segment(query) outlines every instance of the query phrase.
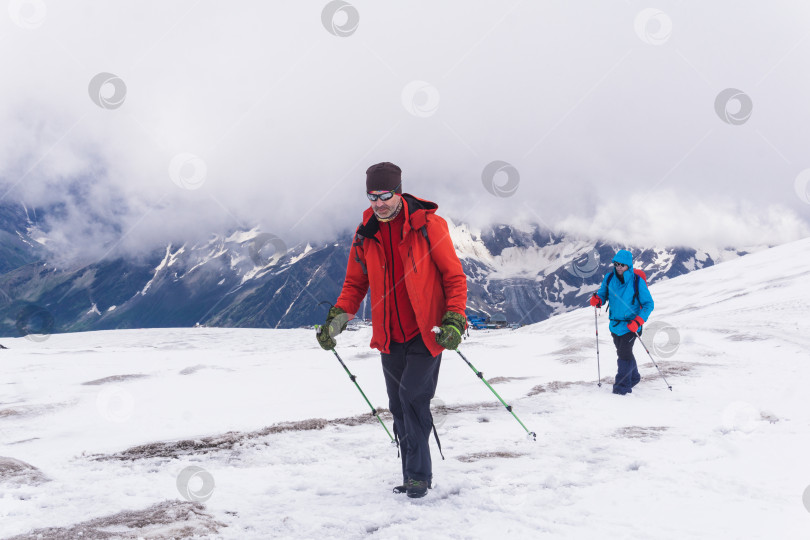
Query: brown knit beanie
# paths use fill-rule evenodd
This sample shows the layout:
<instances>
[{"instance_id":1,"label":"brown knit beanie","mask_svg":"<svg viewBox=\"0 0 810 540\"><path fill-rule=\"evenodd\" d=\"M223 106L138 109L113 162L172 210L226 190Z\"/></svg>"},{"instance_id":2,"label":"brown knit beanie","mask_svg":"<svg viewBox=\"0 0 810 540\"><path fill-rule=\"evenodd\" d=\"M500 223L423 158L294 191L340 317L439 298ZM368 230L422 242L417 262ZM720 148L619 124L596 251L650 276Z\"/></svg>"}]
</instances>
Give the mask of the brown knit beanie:
<instances>
[{"instance_id":1,"label":"brown knit beanie","mask_svg":"<svg viewBox=\"0 0 810 540\"><path fill-rule=\"evenodd\" d=\"M367 169L366 188L366 192L377 191L395 191L399 194L402 194L401 181L401 169L393 163L387 162L383 162L371 166Z\"/></svg>"}]
</instances>

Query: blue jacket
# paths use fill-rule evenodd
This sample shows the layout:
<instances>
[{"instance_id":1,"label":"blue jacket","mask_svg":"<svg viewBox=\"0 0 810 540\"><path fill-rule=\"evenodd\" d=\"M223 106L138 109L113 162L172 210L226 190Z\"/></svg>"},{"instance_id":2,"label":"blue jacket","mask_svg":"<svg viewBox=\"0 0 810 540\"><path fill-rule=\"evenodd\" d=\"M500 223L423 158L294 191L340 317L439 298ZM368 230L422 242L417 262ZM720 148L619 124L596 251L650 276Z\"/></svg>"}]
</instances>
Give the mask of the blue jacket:
<instances>
[{"instance_id":1,"label":"blue jacket","mask_svg":"<svg viewBox=\"0 0 810 540\"><path fill-rule=\"evenodd\" d=\"M638 301L632 301L635 293L632 257L627 251L621 250L614 259L623 264L628 264L629 268L624 273L624 284L614 269L605 276L598 290L597 294L603 302L607 299L609 303L610 332L620 336L628 333L627 324L639 315L646 322L654 308L654 302L644 279L639 277L639 294ZM614 274L610 282L608 291L608 279L611 274Z\"/></svg>"}]
</instances>

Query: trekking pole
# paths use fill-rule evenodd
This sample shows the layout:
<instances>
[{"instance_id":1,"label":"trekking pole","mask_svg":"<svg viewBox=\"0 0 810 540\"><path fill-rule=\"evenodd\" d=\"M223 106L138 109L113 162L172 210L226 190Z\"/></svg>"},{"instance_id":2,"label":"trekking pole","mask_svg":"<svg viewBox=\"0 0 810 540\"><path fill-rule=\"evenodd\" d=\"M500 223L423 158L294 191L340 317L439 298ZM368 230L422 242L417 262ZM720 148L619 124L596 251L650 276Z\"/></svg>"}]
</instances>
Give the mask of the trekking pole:
<instances>
[{"instance_id":1,"label":"trekking pole","mask_svg":"<svg viewBox=\"0 0 810 540\"><path fill-rule=\"evenodd\" d=\"M383 420L380 418L379 413L372 405L356 381L356 376L351 373L336 351L332 348L331 351L339 361L350 378L360 392L364 399L371 409L373 417L375 416L389 437L393 446L398 446L396 441L387 428Z\"/></svg>"},{"instance_id":2,"label":"trekking pole","mask_svg":"<svg viewBox=\"0 0 810 540\"><path fill-rule=\"evenodd\" d=\"M330 350L338 360L348 375L351 380L355 385L372 411L372 415L376 417L389 437L393 446L398 446L396 441L387 428L383 420L380 418L379 413L372 405L359 385L356 381L356 376L352 374L334 348L330 349ZM319 333L321 330L321 326L316 329Z\"/></svg>"},{"instance_id":3,"label":"trekking pole","mask_svg":"<svg viewBox=\"0 0 810 540\"><path fill-rule=\"evenodd\" d=\"M672 386L668 384L667 380L661 371L659 367L653 358L650 352L646 346L638 333L639 332L634 332L637 337L650 358L657 369L662 378L667 385L670 391L672 391Z\"/></svg>"},{"instance_id":4,"label":"trekking pole","mask_svg":"<svg viewBox=\"0 0 810 540\"><path fill-rule=\"evenodd\" d=\"M527 433L527 438L536 442L536 433L529 431L523 423L517 416L512 409L512 406L506 404L504 401L483 376L482 372L478 371L458 349L455 350L459 355L484 383L493 393L504 406L514 417Z\"/></svg>"},{"instance_id":5,"label":"trekking pole","mask_svg":"<svg viewBox=\"0 0 810 540\"><path fill-rule=\"evenodd\" d=\"M598 368L598 387L601 387L602 383L601 382L601 373L599 353L598 325L597 314L597 309L594 305L595 322L596 340L597 366Z\"/></svg>"}]
</instances>

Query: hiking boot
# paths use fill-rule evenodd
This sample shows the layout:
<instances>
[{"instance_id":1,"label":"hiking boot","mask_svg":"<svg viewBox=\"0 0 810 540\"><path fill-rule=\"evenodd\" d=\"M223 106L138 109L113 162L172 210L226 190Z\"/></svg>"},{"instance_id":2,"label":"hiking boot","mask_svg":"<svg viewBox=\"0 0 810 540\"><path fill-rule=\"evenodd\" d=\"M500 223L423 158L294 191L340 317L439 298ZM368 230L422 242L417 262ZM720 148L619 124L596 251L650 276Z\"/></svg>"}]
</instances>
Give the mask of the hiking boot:
<instances>
[{"instance_id":1,"label":"hiking boot","mask_svg":"<svg viewBox=\"0 0 810 540\"><path fill-rule=\"evenodd\" d=\"M399 485L394 487L393 489L393 493L401 494L407 492L407 480L405 480L403 484L404 485ZM432 489L432 481L428 481L428 489Z\"/></svg>"},{"instance_id":2,"label":"hiking boot","mask_svg":"<svg viewBox=\"0 0 810 540\"><path fill-rule=\"evenodd\" d=\"M408 498L420 498L426 496L429 485L429 481L424 481L409 479L406 485L407 486L406 490Z\"/></svg>"}]
</instances>

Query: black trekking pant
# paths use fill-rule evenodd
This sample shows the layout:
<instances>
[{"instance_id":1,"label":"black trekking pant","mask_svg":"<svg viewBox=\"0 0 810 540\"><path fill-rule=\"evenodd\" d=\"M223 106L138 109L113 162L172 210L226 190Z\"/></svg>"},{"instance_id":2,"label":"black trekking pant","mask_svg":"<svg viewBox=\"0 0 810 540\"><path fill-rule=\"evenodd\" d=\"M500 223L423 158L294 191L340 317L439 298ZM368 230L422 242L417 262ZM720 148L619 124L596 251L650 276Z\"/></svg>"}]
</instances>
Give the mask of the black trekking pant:
<instances>
[{"instance_id":1,"label":"black trekking pant","mask_svg":"<svg viewBox=\"0 0 810 540\"><path fill-rule=\"evenodd\" d=\"M433 422L429 401L434 397L442 355L431 356L420 335L404 343L391 343L389 354L382 353L381 358L389 401L389 407L394 419L394 433L399 439L402 463L403 480L411 479L430 482L432 478L432 463L428 444Z\"/></svg>"},{"instance_id":2,"label":"black trekking pant","mask_svg":"<svg viewBox=\"0 0 810 540\"><path fill-rule=\"evenodd\" d=\"M613 388L614 392L619 393L630 393L632 388L640 381L640 376L632 349L635 342L636 336L633 332L628 332L621 336L611 333L617 352L617 361L618 369Z\"/></svg>"}]
</instances>

